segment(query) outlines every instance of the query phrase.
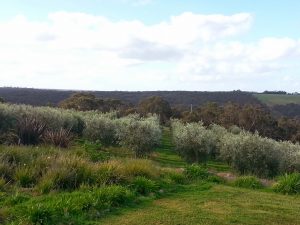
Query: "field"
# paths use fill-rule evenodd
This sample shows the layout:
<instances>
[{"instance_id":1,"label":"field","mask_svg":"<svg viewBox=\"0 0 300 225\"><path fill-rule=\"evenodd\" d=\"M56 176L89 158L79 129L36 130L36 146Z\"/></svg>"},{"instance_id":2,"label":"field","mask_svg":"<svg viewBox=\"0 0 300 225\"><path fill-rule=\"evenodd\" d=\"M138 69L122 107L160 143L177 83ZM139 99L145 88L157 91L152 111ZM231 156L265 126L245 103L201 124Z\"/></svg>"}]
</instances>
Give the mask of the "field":
<instances>
[{"instance_id":1,"label":"field","mask_svg":"<svg viewBox=\"0 0 300 225\"><path fill-rule=\"evenodd\" d=\"M233 133L218 125L206 127L201 123L183 123L178 120L172 120L169 127L159 124L158 118L154 115L140 118L137 114L119 118L115 113L103 114L96 112L84 112L68 111L51 108L35 108L26 106L0 105L2 116L7 120L2 120L2 137L4 141L0 146L0 224L44 225L67 224L79 225L84 224L172 224L265 224L298 225L300 216L300 173L294 173L280 177L292 169L299 171L300 145L287 142L278 142L238 129ZM42 120L48 125L42 137L40 133ZM78 136L72 139L63 127ZM22 144L15 144L16 134Z\"/></svg>"},{"instance_id":2,"label":"field","mask_svg":"<svg viewBox=\"0 0 300 225\"><path fill-rule=\"evenodd\" d=\"M115 225L113 224L136 225L142 225L155 224L170 225L185 224L187 225L200 224L206 225L211 224L239 224L244 225L265 224L298 225L300 216L300 196L288 196L271 193L268 189L258 191L238 188L227 185L202 182L194 182L192 184L181 186L174 192L160 199L145 202L138 206L119 210L96 224ZM169 165L173 165L182 166L182 162L178 160L176 154L170 148L168 132L166 129L164 139L164 145L158 150L156 161L160 161L162 166ZM226 165L213 162L207 165L211 170L226 171L230 170Z\"/></svg>"},{"instance_id":3,"label":"field","mask_svg":"<svg viewBox=\"0 0 300 225\"><path fill-rule=\"evenodd\" d=\"M292 103L296 104L300 104L300 95L289 95L271 94L254 94L255 97L259 99L262 103L269 105L267 106L280 105L284 105Z\"/></svg>"},{"instance_id":4,"label":"field","mask_svg":"<svg viewBox=\"0 0 300 225\"><path fill-rule=\"evenodd\" d=\"M197 183L185 187L181 190L165 198L145 203L138 207L123 209L99 222L98 224L113 225L121 224L128 225L144 225L153 224L172 225L183 224L187 225L200 224L210 225L218 224L263 225L267 224L280 225L295 225L300 224L299 220L300 216L300 197L289 197L262 191L254 191L221 185L213 185L205 183Z\"/></svg>"},{"instance_id":5,"label":"field","mask_svg":"<svg viewBox=\"0 0 300 225\"><path fill-rule=\"evenodd\" d=\"M138 201L125 203L116 207L105 213L97 219L86 217L81 215L76 219L72 218L73 224L105 224L109 225L118 224L163 224L167 225L184 224L269 224L285 224L294 225L299 224L300 212L300 196L288 196L272 193L268 188L260 190L251 190L234 187L229 184L219 184L203 181L195 181L185 184L176 184L166 193L156 197L151 196L140 198ZM156 149L152 156L152 160L159 166L165 168L181 169L186 165L174 151L170 141L170 133L169 129L164 129L163 141L160 147ZM68 194L52 194L45 198L32 195L29 200L26 189L22 189L24 190L14 194L16 196L7 196L2 194L0 205L9 203L9 210L17 210L26 204L33 208L35 203L52 205L55 200L60 200L59 196ZM131 155L130 151L123 155L123 149L113 148L109 148L104 151L106 155L108 154L123 158ZM215 171L227 171L231 169L223 163L209 162L208 169ZM63 224L68 224L64 219ZM52 224L46 222L43 224Z\"/></svg>"}]
</instances>

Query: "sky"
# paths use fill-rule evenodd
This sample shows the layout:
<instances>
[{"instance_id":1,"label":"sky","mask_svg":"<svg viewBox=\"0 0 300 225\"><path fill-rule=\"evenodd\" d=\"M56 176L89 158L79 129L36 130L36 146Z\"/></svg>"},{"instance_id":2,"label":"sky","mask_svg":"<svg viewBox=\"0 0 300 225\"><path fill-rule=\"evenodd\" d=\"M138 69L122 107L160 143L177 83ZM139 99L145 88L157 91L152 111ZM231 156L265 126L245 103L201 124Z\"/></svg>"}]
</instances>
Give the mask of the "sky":
<instances>
[{"instance_id":1,"label":"sky","mask_svg":"<svg viewBox=\"0 0 300 225\"><path fill-rule=\"evenodd\" d=\"M0 2L0 86L58 89L125 91L172 90L207 91L219 91L242 90L249 91L282 90L299 93L300 84L300 0L250 0L141 0L10 0Z\"/></svg>"}]
</instances>

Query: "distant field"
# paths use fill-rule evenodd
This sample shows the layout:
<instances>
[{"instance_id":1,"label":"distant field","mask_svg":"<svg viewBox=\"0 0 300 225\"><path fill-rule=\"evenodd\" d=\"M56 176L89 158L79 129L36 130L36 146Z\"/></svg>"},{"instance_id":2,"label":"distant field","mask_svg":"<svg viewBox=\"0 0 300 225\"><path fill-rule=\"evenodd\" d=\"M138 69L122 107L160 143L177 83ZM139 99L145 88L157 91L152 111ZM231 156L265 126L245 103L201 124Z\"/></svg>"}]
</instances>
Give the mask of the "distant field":
<instances>
[{"instance_id":1,"label":"distant field","mask_svg":"<svg viewBox=\"0 0 300 225\"><path fill-rule=\"evenodd\" d=\"M254 94L255 97L261 101L261 102L266 104L270 106L277 105L284 105L292 103L296 104L300 104L300 95L288 95L270 94Z\"/></svg>"}]
</instances>

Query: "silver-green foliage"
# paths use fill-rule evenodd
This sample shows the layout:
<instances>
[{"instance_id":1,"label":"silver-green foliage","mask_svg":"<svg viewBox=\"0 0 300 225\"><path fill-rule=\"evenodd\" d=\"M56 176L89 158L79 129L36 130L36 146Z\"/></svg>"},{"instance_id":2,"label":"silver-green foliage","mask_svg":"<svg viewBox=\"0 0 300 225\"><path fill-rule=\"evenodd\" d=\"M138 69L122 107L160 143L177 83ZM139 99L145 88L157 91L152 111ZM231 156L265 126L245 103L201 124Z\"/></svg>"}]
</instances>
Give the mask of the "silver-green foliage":
<instances>
[{"instance_id":1,"label":"silver-green foliage","mask_svg":"<svg viewBox=\"0 0 300 225\"><path fill-rule=\"evenodd\" d=\"M10 118L11 129L14 129L14 125L15 125L17 121L23 118L34 118L47 125L47 128L53 130L58 130L62 128L67 129L72 129L76 133L80 134L83 129L83 122L77 112L70 110L64 110L56 108L46 107L35 107L27 105L16 105L0 104L0 113L5 115Z\"/></svg>"},{"instance_id":2,"label":"silver-green foliage","mask_svg":"<svg viewBox=\"0 0 300 225\"><path fill-rule=\"evenodd\" d=\"M161 131L159 123L159 118L156 116L150 116L147 118L141 118L137 115L129 115L129 116L122 118L117 121L117 137L121 145L128 147L135 152L136 156L142 156L150 152L155 146L159 145L161 137Z\"/></svg>"},{"instance_id":3,"label":"silver-green foliage","mask_svg":"<svg viewBox=\"0 0 300 225\"><path fill-rule=\"evenodd\" d=\"M146 118L141 118L137 115L130 115L119 119L116 112L106 113L96 112L98 111L81 112L56 108L44 107L36 107L25 105L18 105L0 104L0 135L11 130L16 130L18 123L21 119L32 118L46 125L47 129L50 130L58 131L62 129L70 130L79 136L83 135L87 139L94 141L99 141L104 144L119 144L130 148L137 153L135 155L143 155L151 151L155 146L159 144L161 137L161 131L158 117L154 115L151 115Z\"/></svg>"},{"instance_id":4,"label":"silver-green foliage","mask_svg":"<svg viewBox=\"0 0 300 225\"><path fill-rule=\"evenodd\" d=\"M217 158L230 164L238 171L242 174L253 174L262 177L272 177L287 172L300 171L300 145L289 142L280 142L267 138L263 138L256 133L254 134L248 132L242 131L234 134L219 126L215 125L206 128L200 123L184 124L178 121L173 121L172 124L173 141L176 148L185 159L190 162L199 162L207 160L209 158Z\"/></svg>"},{"instance_id":5,"label":"silver-green foliage","mask_svg":"<svg viewBox=\"0 0 300 225\"><path fill-rule=\"evenodd\" d=\"M183 124L176 120L172 122L172 126L173 140L176 148L179 153L189 162L204 162L208 160L209 156L211 156L216 150L217 137L212 131L205 128L202 123L193 123Z\"/></svg>"}]
</instances>

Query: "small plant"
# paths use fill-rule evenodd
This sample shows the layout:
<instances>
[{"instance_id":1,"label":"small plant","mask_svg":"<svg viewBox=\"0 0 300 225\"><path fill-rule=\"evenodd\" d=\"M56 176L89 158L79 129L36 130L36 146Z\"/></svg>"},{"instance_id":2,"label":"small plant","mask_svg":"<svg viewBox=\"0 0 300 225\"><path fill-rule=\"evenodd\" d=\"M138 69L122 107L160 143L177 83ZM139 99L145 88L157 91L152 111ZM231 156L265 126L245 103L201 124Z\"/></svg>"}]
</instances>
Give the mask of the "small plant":
<instances>
[{"instance_id":1,"label":"small plant","mask_svg":"<svg viewBox=\"0 0 300 225\"><path fill-rule=\"evenodd\" d=\"M225 180L222 178L218 176L214 175L211 175L213 176L209 176L207 179L207 182L210 182L220 184L225 183Z\"/></svg>"},{"instance_id":2,"label":"small plant","mask_svg":"<svg viewBox=\"0 0 300 225\"><path fill-rule=\"evenodd\" d=\"M67 156L62 156L56 160L56 161L42 178L40 185L39 185L42 192L45 191L50 191L47 189L51 187L57 190L73 190L79 188L81 184L89 184L96 181L94 175L93 177L93 172L92 167L88 161L81 159L77 157L71 156L65 155Z\"/></svg>"},{"instance_id":3,"label":"small plant","mask_svg":"<svg viewBox=\"0 0 300 225\"><path fill-rule=\"evenodd\" d=\"M40 193L44 194L48 194L49 192L55 188L54 181L49 179L50 180L46 179L42 179L40 183L38 184L37 188Z\"/></svg>"},{"instance_id":4,"label":"small plant","mask_svg":"<svg viewBox=\"0 0 300 225\"><path fill-rule=\"evenodd\" d=\"M67 148L69 147L73 137L72 138L71 129L67 130L66 130L62 128L61 127L59 131L54 131L48 130L44 133L43 138L43 139L46 144L50 144L61 148Z\"/></svg>"},{"instance_id":5,"label":"small plant","mask_svg":"<svg viewBox=\"0 0 300 225\"><path fill-rule=\"evenodd\" d=\"M300 194L300 173L294 173L290 174L287 174L283 176L279 177L278 182L274 185L273 189L276 193L277 192L285 194Z\"/></svg>"},{"instance_id":6,"label":"small plant","mask_svg":"<svg viewBox=\"0 0 300 225\"><path fill-rule=\"evenodd\" d=\"M19 184L22 187L26 188L33 187L35 184L37 180L37 174L36 174L34 169L32 168L24 167L26 168L22 167L18 169L15 174L15 179Z\"/></svg>"},{"instance_id":7,"label":"small plant","mask_svg":"<svg viewBox=\"0 0 300 225\"><path fill-rule=\"evenodd\" d=\"M19 139L20 144L27 145L35 145L39 143L45 130L46 126L47 125L34 118L25 117L18 120L17 128L17 132Z\"/></svg>"},{"instance_id":8,"label":"small plant","mask_svg":"<svg viewBox=\"0 0 300 225\"><path fill-rule=\"evenodd\" d=\"M203 180L208 178L209 177L209 173L208 173L207 169L206 169L201 166L194 164L193 164L186 167L184 172L187 178L192 179L198 179Z\"/></svg>"},{"instance_id":9,"label":"small plant","mask_svg":"<svg viewBox=\"0 0 300 225\"><path fill-rule=\"evenodd\" d=\"M184 174L176 172L169 172L167 175L169 179L173 182L177 184L185 184L186 182L186 176L185 178Z\"/></svg>"},{"instance_id":10,"label":"small plant","mask_svg":"<svg viewBox=\"0 0 300 225\"><path fill-rule=\"evenodd\" d=\"M123 182L124 178L120 173L120 164L122 164L118 161L113 160L106 162L100 164L96 166L95 171L96 169L97 183L100 185L107 185L118 184Z\"/></svg>"},{"instance_id":11,"label":"small plant","mask_svg":"<svg viewBox=\"0 0 300 225\"><path fill-rule=\"evenodd\" d=\"M46 225L47 224L52 224L52 213L50 209L42 206L43 205L37 204L39 205L33 206L31 210L28 217L29 221L33 223L34 224Z\"/></svg>"},{"instance_id":12,"label":"small plant","mask_svg":"<svg viewBox=\"0 0 300 225\"><path fill-rule=\"evenodd\" d=\"M119 171L121 175L122 175L128 180L132 178L133 177L142 176L148 178L155 178L159 176L159 170L151 161L142 159L130 159L132 160L128 160L121 162L120 171Z\"/></svg>"},{"instance_id":13,"label":"small plant","mask_svg":"<svg viewBox=\"0 0 300 225\"><path fill-rule=\"evenodd\" d=\"M136 192L143 195L148 195L146 194L152 193L158 190L158 185L153 181L144 177L139 177L141 176L134 178L133 182L132 180L131 188Z\"/></svg>"},{"instance_id":14,"label":"small plant","mask_svg":"<svg viewBox=\"0 0 300 225\"><path fill-rule=\"evenodd\" d=\"M238 177L233 183L234 186L243 188L254 189L259 189L263 187L262 184L256 177L252 176L241 176L243 177Z\"/></svg>"}]
</instances>

